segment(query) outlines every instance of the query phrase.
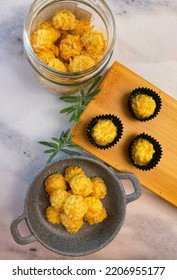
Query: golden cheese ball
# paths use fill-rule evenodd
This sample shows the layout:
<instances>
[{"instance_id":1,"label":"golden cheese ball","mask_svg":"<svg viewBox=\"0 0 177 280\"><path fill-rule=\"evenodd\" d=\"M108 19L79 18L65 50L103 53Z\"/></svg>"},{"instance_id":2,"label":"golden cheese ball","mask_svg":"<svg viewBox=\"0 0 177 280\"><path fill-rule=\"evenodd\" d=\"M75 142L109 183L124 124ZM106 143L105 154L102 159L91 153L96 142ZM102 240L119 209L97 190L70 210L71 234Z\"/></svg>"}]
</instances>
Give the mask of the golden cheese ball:
<instances>
[{"instance_id":1,"label":"golden cheese ball","mask_svg":"<svg viewBox=\"0 0 177 280\"><path fill-rule=\"evenodd\" d=\"M31 37L31 45L34 51L37 53L41 51L45 51L49 49L52 45L60 36L60 31L56 29L48 22L45 22L39 26L34 32Z\"/></svg>"},{"instance_id":2,"label":"golden cheese ball","mask_svg":"<svg viewBox=\"0 0 177 280\"><path fill-rule=\"evenodd\" d=\"M55 14L52 19L53 25L56 28L64 30L73 30L75 28L76 24L76 20L75 16L70 10L64 9L59 9Z\"/></svg>"},{"instance_id":3,"label":"golden cheese ball","mask_svg":"<svg viewBox=\"0 0 177 280\"><path fill-rule=\"evenodd\" d=\"M91 194L92 190L92 186L90 178L83 174L78 174L74 176L73 176L70 181L70 186L74 194L80 195L84 197L85 197Z\"/></svg>"},{"instance_id":4,"label":"golden cheese ball","mask_svg":"<svg viewBox=\"0 0 177 280\"><path fill-rule=\"evenodd\" d=\"M76 56L80 55L81 53L82 48L81 41L79 36L75 36L75 35L68 34L65 38L61 40L59 46L59 50L61 58L65 60L66 61L70 59L70 58L74 58Z\"/></svg>"},{"instance_id":5,"label":"golden cheese ball","mask_svg":"<svg viewBox=\"0 0 177 280\"><path fill-rule=\"evenodd\" d=\"M83 45L89 53L99 54L103 54L106 48L106 42L103 33L98 31L92 30L87 32L86 32L82 35L81 40Z\"/></svg>"},{"instance_id":6,"label":"golden cheese ball","mask_svg":"<svg viewBox=\"0 0 177 280\"><path fill-rule=\"evenodd\" d=\"M92 189L92 195L95 197L102 199L106 196L107 192L107 187L105 183L102 178L98 177L93 177L92 179L91 177Z\"/></svg>"},{"instance_id":7,"label":"golden cheese ball","mask_svg":"<svg viewBox=\"0 0 177 280\"><path fill-rule=\"evenodd\" d=\"M59 55L59 48L54 44L52 44L50 48L50 49L53 53L55 57L58 57Z\"/></svg>"},{"instance_id":8,"label":"golden cheese ball","mask_svg":"<svg viewBox=\"0 0 177 280\"><path fill-rule=\"evenodd\" d=\"M66 180L69 184L71 179L74 175L79 174L85 174L82 168L78 166L74 165L72 165L68 167L65 169L65 174L64 178L65 176L65 182Z\"/></svg>"},{"instance_id":9,"label":"golden cheese ball","mask_svg":"<svg viewBox=\"0 0 177 280\"><path fill-rule=\"evenodd\" d=\"M67 72L67 69L64 63L62 62L57 58L52 58L54 59L49 59L47 63L47 65L56 70L64 72Z\"/></svg>"},{"instance_id":10,"label":"golden cheese ball","mask_svg":"<svg viewBox=\"0 0 177 280\"><path fill-rule=\"evenodd\" d=\"M133 143L132 152L132 158L136 164L141 165L139 166L144 166L148 164L152 159L155 152L154 147L152 143L146 139L141 138L137 140L136 140L134 144Z\"/></svg>"},{"instance_id":11,"label":"golden cheese ball","mask_svg":"<svg viewBox=\"0 0 177 280\"><path fill-rule=\"evenodd\" d=\"M80 35L81 37L84 33L85 32L91 31L92 29L91 23L90 20L82 19L78 20L76 20L75 24L76 23L75 27L71 32L71 34L76 35Z\"/></svg>"},{"instance_id":12,"label":"golden cheese ball","mask_svg":"<svg viewBox=\"0 0 177 280\"><path fill-rule=\"evenodd\" d=\"M47 221L53 224L60 224L61 222L60 218L60 214L54 207L50 206L48 206L46 210L46 217Z\"/></svg>"},{"instance_id":13,"label":"golden cheese ball","mask_svg":"<svg viewBox=\"0 0 177 280\"><path fill-rule=\"evenodd\" d=\"M93 59L90 56L86 55L82 55L84 54L77 56L75 56L73 60L70 61L69 67L69 71L72 72L78 72L86 70L86 69L90 68L95 65L95 63Z\"/></svg>"},{"instance_id":14,"label":"golden cheese ball","mask_svg":"<svg viewBox=\"0 0 177 280\"><path fill-rule=\"evenodd\" d=\"M50 194L54 191L59 189L66 190L67 186L66 182L63 176L64 175L62 175L58 173L53 173L55 174L49 175L45 181L45 187L46 191Z\"/></svg>"},{"instance_id":15,"label":"golden cheese ball","mask_svg":"<svg viewBox=\"0 0 177 280\"><path fill-rule=\"evenodd\" d=\"M82 218L75 220L74 220L70 218L63 212L60 214L60 218L62 223L65 227L68 232L73 233L79 232L77 231L82 227L83 223L84 223L83 218Z\"/></svg>"},{"instance_id":16,"label":"golden cheese ball","mask_svg":"<svg viewBox=\"0 0 177 280\"><path fill-rule=\"evenodd\" d=\"M38 57L43 63L48 64L48 62L50 59L54 59L55 57L54 53L50 50L45 50L47 51L42 51L37 54Z\"/></svg>"},{"instance_id":17,"label":"golden cheese ball","mask_svg":"<svg viewBox=\"0 0 177 280\"><path fill-rule=\"evenodd\" d=\"M76 220L82 218L85 214L87 210L87 204L85 200L82 196L76 195L70 195L65 201L64 207L64 211L66 215L68 215L69 218Z\"/></svg>"},{"instance_id":18,"label":"golden cheese ball","mask_svg":"<svg viewBox=\"0 0 177 280\"><path fill-rule=\"evenodd\" d=\"M92 129L91 133L92 137L97 144L101 146L105 146L109 144L114 141L114 140L117 135L117 128L111 120L107 119L100 119L94 126Z\"/></svg>"},{"instance_id":19,"label":"golden cheese ball","mask_svg":"<svg viewBox=\"0 0 177 280\"><path fill-rule=\"evenodd\" d=\"M150 96L145 94L137 94L136 96L132 97L131 103L132 109L137 117L141 119L148 118L149 116L153 115L154 112L156 107L156 103L154 99Z\"/></svg>"},{"instance_id":20,"label":"golden cheese ball","mask_svg":"<svg viewBox=\"0 0 177 280\"><path fill-rule=\"evenodd\" d=\"M59 190L53 191L50 196L50 200L51 206L53 206L57 211L62 212L63 210L64 205L66 198L70 196L71 194L64 190L60 189Z\"/></svg>"},{"instance_id":21,"label":"golden cheese ball","mask_svg":"<svg viewBox=\"0 0 177 280\"><path fill-rule=\"evenodd\" d=\"M107 216L106 210L103 206L102 202L98 198L94 197L86 197L85 199L87 203L88 207L87 211L84 216L84 220L90 223L90 224L94 224L102 222Z\"/></svg>"}]
</instances>

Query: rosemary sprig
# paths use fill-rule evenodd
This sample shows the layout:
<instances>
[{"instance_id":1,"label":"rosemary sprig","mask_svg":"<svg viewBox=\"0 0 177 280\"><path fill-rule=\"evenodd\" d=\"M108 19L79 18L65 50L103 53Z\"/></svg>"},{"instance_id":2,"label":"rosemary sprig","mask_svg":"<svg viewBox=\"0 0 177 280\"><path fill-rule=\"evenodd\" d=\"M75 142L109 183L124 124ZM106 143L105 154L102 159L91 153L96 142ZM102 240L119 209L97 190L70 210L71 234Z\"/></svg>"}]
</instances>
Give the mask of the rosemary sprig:
<instances>
[{"instance_id":1,"label":"rosemary sprig","mask_svg":"<svg viewBox=\"0 0 177 280\"><path fill-rule=\"evenodd\" d=\"M80 147L72 142L73 134L70 134L70 129L67 130L62 132L59 138L54 137L50 138L53 140L52 142L42 141L37 142L45 146L50 147L50 149L45 150L44 153L50 154L52 155L48 158L47 163L50 163L57 154L61 151L67 154L72 155L80 155L80 153L79 152L70 150L70 148L75 148Z\"/></svg>"},{"instance_id":2,"label":"rosemary sprig","mask_svg":"<svg viewBox=\"0 0 177 280\"><path fill-rule=\"evenodd\" d=\"M60 111L60 113L66 113L66 115L72 114L69 120L69 122L73 122L71 121L77 122L81 114L86 108L87 104L92 100L93 100L96 95L100 92L100 89L95 88L98 86L98 85L102 77L100 76L98 76L95 80L93 84L91 85L87 91L85 91L81 88L79 94L75 96L64 96L60 97L60 99L68 103L70 103L74 105L65 108Z\"/></svg>"}]
</instances>

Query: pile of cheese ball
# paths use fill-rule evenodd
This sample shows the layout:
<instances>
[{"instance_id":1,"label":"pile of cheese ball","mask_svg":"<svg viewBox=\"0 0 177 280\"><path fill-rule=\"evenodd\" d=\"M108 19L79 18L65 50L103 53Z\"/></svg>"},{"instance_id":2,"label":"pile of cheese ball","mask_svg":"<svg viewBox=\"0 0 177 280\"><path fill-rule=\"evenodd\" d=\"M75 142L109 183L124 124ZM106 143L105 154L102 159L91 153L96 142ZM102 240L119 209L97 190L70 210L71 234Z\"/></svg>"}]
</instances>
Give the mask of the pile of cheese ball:
<instances>
[{"instance_id":1,"label":"pile of cheese ball","mask_svg":"<svg viewBox=\"0 0 177 280\"><path fill-rule=\"evenodd\" d=\"M105 198L107 191L107 187L105 183L102 178L98 177L89 178L84 172L80 166L71 165L66 168L64 174L56 173L50 175L46 178L45 183L45 189L49 195L50 204L46 210L46 218L50 223L55 224L63 224L67 231L71 233L76 233L82 226L86 221L90 224L96 224L101 222L107 217L107 213L102 203L101 199Z\"/></svg>"},{"instance_id":2,"label":"pile of cheese ball","mask_svg":"<svg viewBox=\"0 0 177 280\"><path fill-rule=\"evenodd\" d=\"M43 22L34 32L31 36L30 40L32 48L36 55L43 63L56 70L64 72L78 72L83 71L97 64L100 60L104 53L106 49L106 41L102 32L95 30L91 23L90 19L82 19L78 20L75 16L70 10L64 9L59 9L52 18L47 21Z\"/></svg>"}]
</instances>

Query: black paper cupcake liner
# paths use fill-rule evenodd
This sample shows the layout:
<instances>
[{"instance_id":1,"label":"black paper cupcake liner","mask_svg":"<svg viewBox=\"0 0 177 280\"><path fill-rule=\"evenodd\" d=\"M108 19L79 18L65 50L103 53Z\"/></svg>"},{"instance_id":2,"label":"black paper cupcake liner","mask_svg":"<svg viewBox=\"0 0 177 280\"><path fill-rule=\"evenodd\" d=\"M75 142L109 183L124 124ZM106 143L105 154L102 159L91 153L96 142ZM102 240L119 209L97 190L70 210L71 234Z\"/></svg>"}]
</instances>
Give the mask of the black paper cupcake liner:
<instances>
[{"instance_id":1,"label":"black paper cupcake liner","mask_svg":"<svg viewBox=\"0 0 177 280\"><path fill-rule=\"evenodd\" d=\"M159 162L162 156L162 148L158 141L151 136L147 134L143 133L142 133L138 135L137 135L131 142L129 146L129 150L128 151L130 159L135 167L139 169L144 171L148 171L154 168ZM135 142L140 138L143 139L145 139L152 143L153 147L154 147L155 153L153 154L153 158L151 160L147 165L143 166L139 165L133 160L132 155L132 149Z\"/></svg>"},{"instance_id":2,"label":"black paper cupcake liner","mask_svg":"<svg viewBox=\"0 0 177 280\"><path fill-rule=\"evenodd\" d=\"M156 92L151 89L143 87L141 88L137 88L132 91L128 99L128 106L129 110L134 118L142 122L148 121L151 120L157 116L161 109L162 103L162 101L160 97ZM154 113L148 117L143 119L138 117L135 113L132 108L132 102L131 102L133 97L137 96L139 94L144 94L152 97L154 100L156 104L156 107Z\"/></svg>"},{"instance_id":3,"label":"black paper cupcake liner","mask_svg":"<svg viewBox=\"0 0 177 280\"><path fill-rule=\"evenodd\" d=\"M87 129L86 134L89 141L95 146L100 149L107 149L112 147L121 139L123 132L123 125L121 121L117 116L111 114L107 114L105 115L101 115L97 116L91 120L87 127ZM92 137L92 131L93 127L97 124L100 119L108 119L112 121L113 123L117 128L117 135L114 140L110 143L106 145L102 146L96 143L94 139Z\"/></svg>"}]
</instances>

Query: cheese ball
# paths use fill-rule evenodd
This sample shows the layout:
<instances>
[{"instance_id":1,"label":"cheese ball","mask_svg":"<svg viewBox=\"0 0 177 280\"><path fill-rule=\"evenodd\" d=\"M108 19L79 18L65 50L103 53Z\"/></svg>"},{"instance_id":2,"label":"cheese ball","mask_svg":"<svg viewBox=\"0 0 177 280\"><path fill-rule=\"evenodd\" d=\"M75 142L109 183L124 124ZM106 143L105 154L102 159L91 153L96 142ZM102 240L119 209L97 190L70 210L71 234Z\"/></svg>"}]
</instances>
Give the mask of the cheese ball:
<instances>
[{"instance_id":1,"label":"cheese ball","mask_svg":"<svg viewBox=\"0 0 177 280\"><path fill-rule=\"evenodd\" d=\"M106 196L107 192L107 187L102 178L98 177L93 177L92 179L91 177L92 191L91 195L92 195L97 198L103 199Z\"/></svg>"},{"instance_id":2,"label":"cheese ball","mask_svg":"<svg viewBox=\"0 0 177 280\"><path fill-rule=\"evenodd\" d=\"M104 38L103 33L98 31L92 30L87 32L86 32L82 35L81 39L82 43L85 48L89 53L93 53L99 55L104 53L106 46L106 42Z\"/></svg>"},{"instance_id":3,"label":"cheese ball","mask_svg":"<svg viewBox=\"0 0 177 280\"><path fill-rule=\"evenodd\" d=\"M68 167L65 169L65 176L64 174L65 182L66 180L69 184L71 179L74 175L81 174L85 174L82 168L78 166L72 165Z\"/></svg>"},{"instance_id":4,"label":"cheese ball","mask_svg":"<svg viewBox=\"0 0 177 280\"><path fill-rule=\"evenodd\" d=\"M70 195L65 201L64 207L64 211L67 216L68 214L68 217L74 220L81 219L85 214L87 210L87 203L83 197L82 196L74 195Z\"/></svg>"},{"instance_id":5,"label":"cheese ball","mask_svg":"<svg viewBox=\"0 0 177 280\"><path fill-rule=\"evenodd\" d=\"M97 144L101 146L105 146L113 142L117 135L117 128L111 120L107 119L100 119L94 126L92 129L91 134L92 137L96 143Z\"/></svg>"},{"instance_id":6,"label":"cheese ball","mask_svg":"<svg viewBox=\"0 0 177 280\"><path fill-rule=\"evenodd\" d=\"M85 198L88 208L84 216L84 220L90 223L91 224L96 224L102 222L107 216L106 210L103 206L102 202L98 198L90 196Z\"/></svg>"},{"instance_id":7,"label":"cheese ball","mask_svg":"<svg viewBox=\"0 0 177 280\"><path fill-rule=\"evenodd\" d=\"M53 224L60 224L61 222L60 218L60 214L54 207L50 206L48 206L46 210L46 217L47 221Z\"/></svg>"},{"instance_id":8,"label":"cheese ball","mask_svg":"<svg viewBox=\"0 0 177 280\"><path fill-rule=\"evenodd\" d=\"M80 35L81 37L84 33L92 30L92 26L91 25L90 20L80 19L81 20L76 20L75 24L76 22L76 24L75 28L71 31L71 34L76 35Z\"/></svg>"},{"instance_id":9,"label":"cheese ball","mask_svg":"<svg viewBox=\"0 0 177 280\"><path fill-rule=\"evenodd\" d=\"M138 165L143 166L147 165L152 159L155 152L154 148L152 143L146 139L141 138L137 140L136 140L134 144L133 143L132 152L132 158L134 162Z\"/></svg>"},{"instance_id":10,"label":"cheese ball","mask_svg":"<svg viewBox=\"0 0 177 280\"><path fill-rule=\"evenodd\" d=\"M42 51L46 51L50 49L53 44L60 36L60 31L56 29L48 22L45 22L39 26L34 32L31 37L31 45L36 54Z\"/></svg>"},{"instance_id":11,"label":"cheese ball","mask_svg":"<svg viewBox=\"0 0 177 280\"><path fill-rule=\"evenodd\" d=\"M90 68L95 65L95 63L93 59L90 56L86 55L82 55L84 54L77 56L74 57L74 59L70 61L69 67L69 71L72 72L78 72L83 71Z\"/></svg>"},{"instance_id":12,"label":"cheese ball","mask_svg":"<svg viewBox=\"0 0 177 280\"><path fill-rule=\"evenodd\" d=\"M67 186L67 185L63 176L64 175L62 175L58 173L53 173L55 174L49 175L45 181L45 188L48 193L49 194L50 194L54 191L59 189L66 190Z\"/></svg>"},{"instance_id":13,"label":"cheese ball","mask_svg":"<svg viewBox=\"0 0 177 280\"><path fill-rule=\"evenodd\" d=\"M54 53L50 50L45 50L47 51L42 51L37 54L38 57L43 63L48 64L49 60L56 58L55 57Z\"/></svg>"},{"instance_id":14,"label":"cheese ball","mask_svg":"<svg viewBox=\"0 0 177 280\"><path fill-rule=\"evenodd\" d=\"M131 101L131 105L132 109L136 116L140 119L145 119L151 116L154 112L156 107L156 103L154 99L150 96L145 94L138 94L133 97L132 97Z\"/></svg>"},{"instance_id":15,"label":"cheese ball","mask_svg":"<svg viewBox=\"0 0 177 280\"><path fill-rule=\"evenodd\" d=\"M68 34L65 38L61 40L59 46L59 50L61 58L67 61L72 58L81 54L82 48L81 41L79 36L75 36L75 35Z\"/></svg>"},{"instance_id":16,"label":"cheese ball","mask_svg":"<svg viewBox=\"0 0 177 280\"><path fill-rule=\"evenodd\" d=\"M83 174L78 174L74 176L73 176L70 181L70 186L74 194L80 195L84 197L85 197L91 194L92 190L92 186L90 178Z\"/></svg>"},{"instance_id":17,"label":"cheese ball","mask_svg":"<svg viewBox=\"0 0 177 280\"><path fill-rule=\"evenodd\" d=\"M74 220L70 218L69 218L64 212L60 214L61 223L65 226L66 230L71 233L75 233L79 231L78 230L82 227L83 223L84 223L83 218L82 218L75 220Z\"/></svg>"},{"instance_id":18,"label":"cheese ball","mask_svg":"<svg viewBox=\"0 0 177 280\"><path fill-rule=\"evenodd\" d=\"M57 58L55 58L51 59L53 58L49 59L47 62L47 65L54 69L59 71L66 72L67 70L67 69L63 62L62 62Z\"/></svg>"},{"instance_id":19,"label":"cheese ball","mask_svg":"<svg viewBox=\"0 0 177 280\"><path fill-rule=\"evenodd\" d=\"M75 16L70 10L64 9L59 9L55 14L52 19L53 25L56 28L64 30L73 30L76 26L76 20Z\"/></svg>"},{"instance_id":20,"label":"cheese ball","mask_svg":"<svg viewBox=\"0 0 177 280\"><path fill-rule=\"evenodd\" d=\"M57 211L62 212L63 210L64 205L66 198L70 196L70 192L69 194L67 191L59 189L60 190L53 191L50 196L50 200L51 206L53 206Z\"/></svg>"}]
</instances>

